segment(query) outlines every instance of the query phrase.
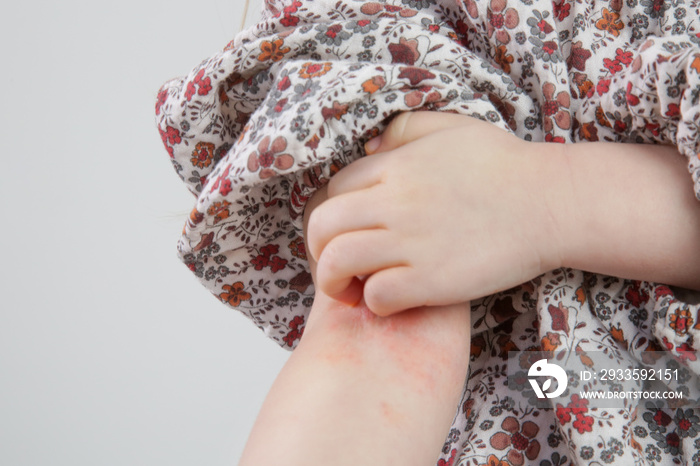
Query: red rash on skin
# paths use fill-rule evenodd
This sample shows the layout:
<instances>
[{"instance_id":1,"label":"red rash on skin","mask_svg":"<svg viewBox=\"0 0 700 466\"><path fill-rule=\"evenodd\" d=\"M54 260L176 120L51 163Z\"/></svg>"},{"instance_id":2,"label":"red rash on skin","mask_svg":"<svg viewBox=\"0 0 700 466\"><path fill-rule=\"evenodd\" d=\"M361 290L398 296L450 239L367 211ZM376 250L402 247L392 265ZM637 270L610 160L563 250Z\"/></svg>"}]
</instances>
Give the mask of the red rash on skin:
<instances>
[{"instance_id":1,"label":"red rash on skin","mask_svg":"<svg viewBox=\"0 0 700 466\"><path fill-rule=\"evenodd\" d=\"M324 313L316 316L325 320L326 332L335 339L331 350L319 355L319 360L333 364L346 363L362 366L367 361L354 349L359 346L365 349L373 347L392 361L395 372L386 376L393 377L409 378L415 381L411 384L421 390L435 391L435 379L444 371L453 371L451 360L447 355L454 351L452 342L446 342L441 338L442 332L433 330L432 320L439 316L430 315L432 310L420 309L406 311L387 317L381 317L374 314L363 304L352 307L325 297L311 312Z\"/></svg>"}]
</instances>

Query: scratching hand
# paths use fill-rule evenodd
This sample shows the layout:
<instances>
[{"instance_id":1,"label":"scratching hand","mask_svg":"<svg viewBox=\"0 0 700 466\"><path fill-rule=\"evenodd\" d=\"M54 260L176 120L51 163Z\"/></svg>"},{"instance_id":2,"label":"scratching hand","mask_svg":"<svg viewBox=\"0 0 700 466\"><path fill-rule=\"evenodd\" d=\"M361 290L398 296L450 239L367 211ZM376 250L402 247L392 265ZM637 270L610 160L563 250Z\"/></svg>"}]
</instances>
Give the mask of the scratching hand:
<instances>
[{"instance_id":1,"label":"scratching hand","mask_svg":"<svg viewBox=\"0 0 700 466\"><path fill-rule=\"evenodd\" d=\"M547 164L558 157L561 145L526 142L489 123L461 115L432 112L399 114L380 137L367 143L366 150L371 156L363 158L344 168L330 181L327 200L310 215L308 237L310 253L318 261L317 284L324 293L343 302L355 304L363 297L368 307L378 315L387 315L414 307L447 305L467 301L518 285L560 265L557 219L563 209L562 204L547 186Z\"/></svg>"}]
</instances>

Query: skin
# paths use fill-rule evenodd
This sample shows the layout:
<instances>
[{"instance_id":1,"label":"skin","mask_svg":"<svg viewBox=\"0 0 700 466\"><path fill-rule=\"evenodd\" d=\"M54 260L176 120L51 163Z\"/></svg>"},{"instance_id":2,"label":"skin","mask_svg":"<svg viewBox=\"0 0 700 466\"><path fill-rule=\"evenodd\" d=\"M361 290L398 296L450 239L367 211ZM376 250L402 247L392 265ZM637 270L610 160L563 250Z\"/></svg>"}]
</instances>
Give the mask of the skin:
<instances>
[{"instance_id":1,"label":"skin","mask_svg":"<svg viewBox=\"0 0 700 466\"><path fill-rule=\"evenodd\" d=\"M329 200L312 213L309 228L309 250L318 263L319 289L333 298L354 305L362 296L370 309L381 316L416 307L442 305L471 300L516 286L554 268L568 267L621 277L659 282L696 290L700 288L700 203L695 199L685 160L674 147L607 143L557 144L526 142L488 123L461 115L430 112L403 113L391 123L380 139L367 144L370 156L353 162L329 182Z\"/></svg>"},{"instance_id":2,"label":"skin","mask_svg":"<svg viewBox=\"0 0 700 466\"><path fill-rule=\"evenodd\" d=\"M431 308L417 308L393 316L381 317L373 313L362 303L352 306L336 301L318 290L303 336L270 390L254 426L239 464L244 466L266 464L305 465L348 465L369 464L422 466L436 463L459 403L468 367L470 336L470 316L467 303ZM325 188L314 195L307 206L306 217L326 198ZM310 260L312 275L317 278L315 262Z\"/></svg>"}]
</instances>

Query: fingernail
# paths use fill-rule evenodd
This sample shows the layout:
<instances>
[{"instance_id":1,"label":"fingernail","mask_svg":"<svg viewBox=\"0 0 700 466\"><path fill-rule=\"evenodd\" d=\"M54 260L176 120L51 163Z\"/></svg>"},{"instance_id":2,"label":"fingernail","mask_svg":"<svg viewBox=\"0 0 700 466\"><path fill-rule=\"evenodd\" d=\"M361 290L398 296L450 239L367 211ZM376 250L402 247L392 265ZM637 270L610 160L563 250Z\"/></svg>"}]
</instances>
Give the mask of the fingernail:
<instances>
[{"instance_id":1,"label":"fingernail","mask_svg":"<svg viewBox=\"0 0 700 466\"><path fill-rule=\"evenodd\" d=\"M381 144L381 140L382 136L380 135L378 136L373 138L368 141L365 145L365 152L369 155L374 154Z\"/></svg>"}]
</instances>

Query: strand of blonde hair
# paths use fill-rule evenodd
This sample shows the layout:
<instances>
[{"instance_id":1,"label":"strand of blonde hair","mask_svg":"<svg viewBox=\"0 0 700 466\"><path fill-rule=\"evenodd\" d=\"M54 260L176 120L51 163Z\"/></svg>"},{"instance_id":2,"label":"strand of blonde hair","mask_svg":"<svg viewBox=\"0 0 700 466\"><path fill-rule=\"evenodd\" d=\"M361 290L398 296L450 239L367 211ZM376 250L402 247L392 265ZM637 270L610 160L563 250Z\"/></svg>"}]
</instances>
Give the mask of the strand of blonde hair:
<instances>
[{"instance_id":1,"label":"strand of blonde hair","mask_svg":"<svg viewBox=\"0 0 700 466\"><path fill-rule=\"evenodd\" d=\"M239 30L239 32L243 30L245 26L246 21L249 7L249 0L245 0L243 13Z\"/></svg>"}]
</instances>

